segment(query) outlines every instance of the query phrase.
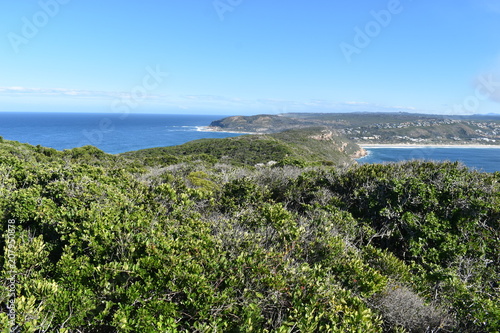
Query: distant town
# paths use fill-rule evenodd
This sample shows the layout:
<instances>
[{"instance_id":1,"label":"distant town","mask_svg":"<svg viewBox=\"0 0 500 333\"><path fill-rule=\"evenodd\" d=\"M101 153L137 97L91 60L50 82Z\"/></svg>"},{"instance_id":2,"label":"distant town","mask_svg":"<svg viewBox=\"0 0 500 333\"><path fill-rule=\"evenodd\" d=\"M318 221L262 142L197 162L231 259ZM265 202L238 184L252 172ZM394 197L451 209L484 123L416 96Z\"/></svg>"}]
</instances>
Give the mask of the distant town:
<instances>
[{"instance_id":1,"label":"distant town","mask_svg":"<svg viewBox=\"0 0 500 333\"><path fill-rule=\"evenodd\" d=\"M330 114L316 113L312 114L296 113L277 115L262 115L245 117L241 116L230 117L211 123L211 129L221 131L230 131L256 133L273 133L291 129L314 127L320 126L329 128L351 140L359 144L462 144L500 145L500 115L447 116L443 115L431 115L404 113L340 113Z\"/></svg>"}]
</instances>

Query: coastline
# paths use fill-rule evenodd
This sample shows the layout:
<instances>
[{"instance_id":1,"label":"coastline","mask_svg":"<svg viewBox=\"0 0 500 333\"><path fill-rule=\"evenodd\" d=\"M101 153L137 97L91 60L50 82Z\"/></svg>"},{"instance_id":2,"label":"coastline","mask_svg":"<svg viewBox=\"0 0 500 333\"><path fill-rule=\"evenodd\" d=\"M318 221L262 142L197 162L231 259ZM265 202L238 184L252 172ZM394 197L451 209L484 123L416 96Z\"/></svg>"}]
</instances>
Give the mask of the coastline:
<instances>
[{"instance_id":1,"label":"coastline","mask_svg":"<svg viewBox=\"0 0 500 333\"><path fill-rule=\"evenodd\" d=\"M201 132L215 132L224 133L243 134L261 134L263 133L252 132L234 131L229 131L219 130L218 128L210 126L196 126L196 131Z\"/></svg>"},{"instance_id":2,"label":"coastline","mask_svg":"<svg viewBox=\"0 0 500 333\"><path fill-rule=\"evenodd\" d=\"M489 145L467 144L459 145L461 144L454 145L450 144L357 144L364 149L373 149L384 148L393 149L391 148L398 149L411 149L434 148L459 148L480 149L500 149L500 145Z\"/></svg>"}]
</instances>

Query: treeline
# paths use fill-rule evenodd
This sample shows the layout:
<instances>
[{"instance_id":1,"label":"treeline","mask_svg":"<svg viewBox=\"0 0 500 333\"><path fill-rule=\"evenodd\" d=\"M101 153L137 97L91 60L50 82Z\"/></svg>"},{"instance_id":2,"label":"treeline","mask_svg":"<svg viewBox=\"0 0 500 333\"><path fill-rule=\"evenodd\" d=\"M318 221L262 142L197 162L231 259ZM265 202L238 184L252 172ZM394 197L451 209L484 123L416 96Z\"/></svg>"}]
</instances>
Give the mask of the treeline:
<instances>
[{"instance_id":1,"label":"treeline","mask_svg":"<svg viewBox=\"0 0 500 333\"><path fill-rule=\"evenodd\" d=\"M221 162L217 159L162 159L160 150L146 164L138 157L108 155L90 146L62 152L5 141L0 146L0 241L2 273L0 288L0 328L9 333L9 265L6 257L8 221L15 221L16 228L14 249L16 266L15 321L23 332L498 332L500 328L499 286L500 276L500 173L489 174L472 171L456 163L409 162L397 164L336 167L290 163L286 157L273 166L255 167Z\"/></svg>"}]
</instances>

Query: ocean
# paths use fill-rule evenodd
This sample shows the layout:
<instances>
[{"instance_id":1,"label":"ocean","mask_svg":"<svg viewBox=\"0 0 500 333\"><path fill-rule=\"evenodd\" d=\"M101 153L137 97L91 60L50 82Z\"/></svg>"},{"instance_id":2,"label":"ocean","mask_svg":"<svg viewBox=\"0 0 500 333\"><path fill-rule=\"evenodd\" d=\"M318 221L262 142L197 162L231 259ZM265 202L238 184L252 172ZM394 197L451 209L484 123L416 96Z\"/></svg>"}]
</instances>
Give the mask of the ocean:
<instances>
[{"instance_id":1,"label":"ocean","mask_svg":"<svg viewBox=\"0 0 500 333\"><path fill-rule=\"evenodd\" d=\"M40 145L61 150L88 145L93 145L110 154L115 154L142 149L183 144L189 141L205 138L221 138L242 135L237 133L211 132L202 130L204 126L208 126L212 121L225 117L218 115L183 115L161 114L116 114L78 113L0 112L0 134L4 139L18 141L35 145Z\"/></svg>"},{"instance_id":2,"label":"ocean","mask_svg":"<svg viewBox=\"0 0 500 333\"><path fill-rule=\"evenodd\" d=\"M203 138L221 138L242 135L238 133L215 132L205 131L203 127L208 126L211 122L226 117L222 115L183 115L161 114L115 114L77 113L0 112L0 136L8 140L13 140L34 145L40 145L61 150L88 145L93 145L108 153L114 154L148 148L177 145L190 141ZM460 161L469 167L487 172L500 171L500 149L474 148L368 148L369 155L358 160L359 164L370 163L382 163L416 159L440 161Z\"/></svg>"}]
</instances>

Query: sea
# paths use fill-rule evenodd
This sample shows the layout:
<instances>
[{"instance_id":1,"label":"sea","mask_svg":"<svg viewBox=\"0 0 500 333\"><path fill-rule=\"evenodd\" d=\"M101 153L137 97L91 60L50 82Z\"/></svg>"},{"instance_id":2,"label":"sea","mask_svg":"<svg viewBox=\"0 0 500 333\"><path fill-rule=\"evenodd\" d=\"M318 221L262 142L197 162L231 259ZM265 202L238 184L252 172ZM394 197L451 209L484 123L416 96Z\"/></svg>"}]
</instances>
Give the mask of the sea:
<instances>
[{"instance_id":1,"label":"sea","mask_svg":"<svg viewBox=\"0 0 500 333\"><path fill-rule=\"evenodd\" d=\"M205 138L222 138L242 135L241 133L221 132L210 131L205 128L213 121L221 119L226 115L154 114L130 114L78 113L70 112L66 113L28 112L0 112L0 135L5 139L54 148L58 150L69 149L86 145L93 145L110 154L115 154L148 148L178 145L194 140ZM485 172L493 172L500 171L500 149L488 148L368 148L369 155L358 160L359 164L372 163L384 163L418 159L422 160L443 161L459 161L470 168Z\"/></svg>"},{"instance_id":2,"label":"sea","mask_svg":"<svg viewBox=\"0 0 500 333\"><path fill-rule=\"evenodd\" d=\"M126 114L78 113L6 112L0 112L0 134L4 139L11 140L63 150L88 145L92 145L110 154L115 154L148 148L178 145L197 139L208 138L222 138L240 135L242 133L213 132L205 129L211 122L226 117L221 115L191 115L169 114Z\"/></svg>"}]
</instances>

